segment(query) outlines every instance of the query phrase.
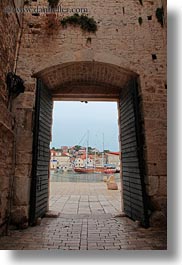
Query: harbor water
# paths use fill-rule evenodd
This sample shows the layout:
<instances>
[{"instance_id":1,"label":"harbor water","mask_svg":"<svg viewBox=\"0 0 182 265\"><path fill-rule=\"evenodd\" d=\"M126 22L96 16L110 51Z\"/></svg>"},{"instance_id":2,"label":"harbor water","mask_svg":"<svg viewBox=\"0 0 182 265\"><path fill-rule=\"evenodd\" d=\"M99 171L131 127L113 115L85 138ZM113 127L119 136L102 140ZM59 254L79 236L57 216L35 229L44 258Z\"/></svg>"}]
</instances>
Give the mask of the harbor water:
<instances>
[{"instance_id":1,"label":"harbor water","mask_svg":"<svg viewBox=\"0 0 182 265\"><path fill-rule=\"evenodd\" d=\"M62 173L61 171L55 172L56 171L51 171L50 174L50 181L53 182L64 182L89 183L96 183L103 182L103 177L106 176L109 178L112 175L116 176L115 177L116 182L120 182L120 173L112 174L97 173L87 174L81 174L72 172Z\"/></svg>"}]
</instances>

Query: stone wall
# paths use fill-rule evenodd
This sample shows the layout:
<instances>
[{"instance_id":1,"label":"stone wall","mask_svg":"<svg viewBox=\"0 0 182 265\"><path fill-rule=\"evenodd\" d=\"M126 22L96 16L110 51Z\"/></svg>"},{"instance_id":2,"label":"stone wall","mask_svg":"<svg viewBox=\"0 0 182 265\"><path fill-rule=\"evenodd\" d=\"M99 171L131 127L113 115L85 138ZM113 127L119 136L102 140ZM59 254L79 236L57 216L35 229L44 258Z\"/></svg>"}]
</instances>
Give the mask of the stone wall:
<instances>
[{"instance_id":1,"label":"stone wall","mask_svg":"<svg viewBox=\"0 0 182 265\"><path fill-rule=\"evenodd\" d=\"M16 13L5 13L5 7L15 8L14 1L8 0L4 0L0 2L0 235L4 231L6 222L9 215L10 207L10 200L12 189L10 189L13 180L14 172L14 145L15 134L14 129L15 122L13 113L9 109L8 95L6 83L6 76L8 72L14 71L19 32L20 32L20 22L21 16L18 17ZM19 1L19 7L22 3L22 1Z\"/></svg>"},{"instance_id":2,"label":"stone wall","mask_svg":"<svg viewBox=\"0 0 182 265\"><path fill-rule=\"evenodd\" d=\"M16 181L14 206L13 210L15 216L22 211L22 215L27 215L29 206L29 184L31 177L32 116L35 99L35 88L36 80L31 75L38 73L45 81L50 71L49 84L54 82L59 84L60 69L59 65L67 64L71 62L92 61L111 64L118 67L121 67L138 75L140 82L140 93L142 100L143 114L146 143L146 157L148 174L146 178L147 191L149 198L149 209L151 212L151 224L155 224L166 215L167 178L166 177L166 147L167 143L166 134L167 125L166 116L166 98L167 94L166 90L167 86L166 81L166 27L162 27L155 17L157 7L161 7L162 1L144 0L142 6L138 0L99 1L95 0L89 2L81 0L77 1L69 1L63 0L61 3L62 7L83 7L88 8L88 14L98 22L98 30L95 34L82 32L78 27L74 27L68 26L65 30L61 27L59 21L63 14L53 16L42 13L29 12L24 14L23 32L17 68L17 73L25 80L26 88L26 92L22 95L18 97L14 104L14 109L16 112L18 124L18 132L17 136L18 142L17 151L17 155L20 159L16 167ZM40 0L34 1L27 7L47 7L47 0ZM140 26L139 22L139 18L143 18ZM24 191L22 188L22 182L26 188Z\"/></svg>"}]
</instances>

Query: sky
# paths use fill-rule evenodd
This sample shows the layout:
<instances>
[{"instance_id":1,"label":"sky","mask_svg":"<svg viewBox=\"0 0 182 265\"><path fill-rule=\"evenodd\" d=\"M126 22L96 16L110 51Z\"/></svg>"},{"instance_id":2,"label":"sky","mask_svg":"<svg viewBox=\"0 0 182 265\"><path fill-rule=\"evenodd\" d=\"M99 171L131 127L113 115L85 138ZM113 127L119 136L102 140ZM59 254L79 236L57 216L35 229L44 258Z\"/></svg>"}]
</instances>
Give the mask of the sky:
<instances>
[{"instance_id":1,"label":"sky","mask_svg":"<svg viewBox=\"0 0 182 265\"><path fill-rule=\"evenodd\" d=\"M118 134L119 134L118 123L118 119L117 102L90 102L87 104L79 102L66 102L62 101L60 102L54 102L53 117L52 141L51 146L58 148L62 146L72 146L77 145L86 146L87 132L89 132L89 146L98 148L101 152L103 149L103 138L104 140L104 149L112 151L119 151Z\"/></svg>"}]
</instances>

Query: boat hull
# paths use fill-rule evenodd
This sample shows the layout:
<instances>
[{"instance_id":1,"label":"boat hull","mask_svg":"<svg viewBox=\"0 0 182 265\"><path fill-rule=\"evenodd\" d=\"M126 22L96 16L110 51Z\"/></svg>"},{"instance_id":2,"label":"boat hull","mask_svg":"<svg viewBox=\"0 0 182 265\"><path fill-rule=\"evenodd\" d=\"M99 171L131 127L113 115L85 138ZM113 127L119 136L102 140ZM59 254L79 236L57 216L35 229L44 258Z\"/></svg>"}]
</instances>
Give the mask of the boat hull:
<instances>
[{"instance_id":1,"label":"boat hull","mask_svg":"<svg viewBox=\"0 0 182 265\"><path fill-rule=\"evenodd\" d=\"M104 171L104 169L100 168L101 169L93 168L86 168L88 169L84 168L76 168L73 170L77 173L89 174L90 173L103 173Z\"/></svg>"},{"instance_id":2,"label":"boat hull","mask_svg":"<svg viewBox=\"0 0 182 265\"><path fill-rule=\"evenodd\" d=\"M86 168L88 169L84 168L76 168L73 170L77 173L87 174L92 173L100 173L111 174L116 173L116 170L114 169L98 168Z\"/></svg>"}]
</instances>

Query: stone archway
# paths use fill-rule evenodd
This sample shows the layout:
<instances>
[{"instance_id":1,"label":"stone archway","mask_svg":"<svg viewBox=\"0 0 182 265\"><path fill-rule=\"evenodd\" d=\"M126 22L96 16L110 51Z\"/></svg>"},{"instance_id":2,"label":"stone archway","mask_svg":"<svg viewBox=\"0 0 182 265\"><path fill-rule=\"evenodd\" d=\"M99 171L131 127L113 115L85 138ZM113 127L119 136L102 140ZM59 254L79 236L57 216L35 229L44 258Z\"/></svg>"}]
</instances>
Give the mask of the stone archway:
<instances>
[{"instance_id":1,"label":"stone archway","mask_svg":"<svg viewBox=\"0 0 182 265\"><path fill-rule=\"evenodd\" d=\"M44 186L48 179L48 164L43 163L45 159L43 153L48 152L48 148L51 123L50 118L47 125L45 121L47 116L51 116L51 104L52 100L75 100L114 101L118 102L120 117L120 140L124 157L122 183L123 183L124 205L124 210L130 218L141 221L143 225L148 226L148 219L146 193L144 179L146 172L144 172L144 165L143 148L144 140L140 141L138 140L145 135L141 131L139 115L140 110L138 102L137 75L130 71L125 70L119 66L101 62L91 61L82 61L78 62L68 62L64 64L59 64L55 66L47 68L33 75L40 80L37 87L36 112L35 120L34 141L38 141L34 145L33 153L35 157L33 159L33 171L31 189L31 205L30 209L31 223L40 216L44 215L47 208L48 192L48 188ZM41 126L47 130L45 140L43 134L40 135L41 130ZM40 182L44 187L44 191L41 187ZM46 117L42 117L46 113ZM36 205L36 199L38 202Z\"/></svg>"},{"instance_id":2,"label":"stone archway","mask_svg":"<svg viewBox=\"0 0 182 265\"><path fill-rule=\"evenodd\" d=\"M34 74L33 77L40 78L43 82L51 91L55 100L56 98L60 99L63 97L65 101L67 97L74 100L84 98L95 100L103 98L105 100L118 100L121 90L132 78L136 78L138 74L131 72L133 71L126 70L117 65L114 65L110 63L102 62L97 62L93 60L91 61L83 61L69 62L62 64L55 65L47 68Z\"/></svg>"}]
</instances>

